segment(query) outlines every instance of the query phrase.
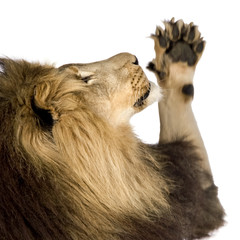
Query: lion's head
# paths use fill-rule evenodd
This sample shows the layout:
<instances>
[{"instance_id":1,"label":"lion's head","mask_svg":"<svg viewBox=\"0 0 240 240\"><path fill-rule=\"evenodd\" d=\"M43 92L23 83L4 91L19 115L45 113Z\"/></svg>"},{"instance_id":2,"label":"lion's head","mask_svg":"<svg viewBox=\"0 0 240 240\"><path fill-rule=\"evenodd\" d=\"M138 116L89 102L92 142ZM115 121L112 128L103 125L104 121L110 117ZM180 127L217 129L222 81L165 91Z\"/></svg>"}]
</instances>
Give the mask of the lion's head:
<instances>
[{"instance_id":1,"label":"lion's head","mask_svg":"<svg viewBox=\"0 0 240 240\"><path fill-rule=\"evenodd\" d=\"M54 68L51 66L43 66L36 64L32 64L22 61L13 61L2 58L1 65L1 77L12 79L7 83L3 83L2 92L2 96L7 95L7 98L15 95L16 105L23 106L25 102L40 118L40 123L49 125L58 119L65 111L74 110L75 107L79 109L80 105L92 110L94 113L115 125L127 122L133 114L140 111L155 101L159 99L160 93L159 89L154 83L150 83L139 65L136 57L126 53L122 53L103 61L87 64L70 64L64 65L59 68ZM21 85L21 92L15 92L16 88L19 89ZM64 107L68 102L70 105ZM13 94L6 94L11 92Z\"/></svg>"},{"instance_id":2,"label":"lion's head","mask_svg":"<svg viewBox=\"0 0 240 240\"><path fill-rule=\"evenodd\" d=\"M95 113L104 118L111 123L115 125L127 122L134 113L138 112L155 101L159 99L159 90L154 83L149 82L140 66L138 65L138 61L136 57L127 53L123 53L112 57L104 61L88 64L67 64L59 68L60 72L64 71L69 73L73 79L81 80L81 89L84 89L79 94L80 99L87 104Z\"/></svg>"}]
</instances>

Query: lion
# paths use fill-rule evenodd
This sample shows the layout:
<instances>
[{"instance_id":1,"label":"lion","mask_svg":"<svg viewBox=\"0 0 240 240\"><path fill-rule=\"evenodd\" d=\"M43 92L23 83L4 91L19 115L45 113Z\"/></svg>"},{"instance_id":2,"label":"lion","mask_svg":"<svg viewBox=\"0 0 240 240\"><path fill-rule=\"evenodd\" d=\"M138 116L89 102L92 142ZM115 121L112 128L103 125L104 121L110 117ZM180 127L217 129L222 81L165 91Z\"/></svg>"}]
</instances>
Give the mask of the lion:
<instances>
[{"instance_id":1,"label":"lion","mask_svg":"<svg viewBox=\"0 0 240 240\"><path fill-rule=\"evenodd\" d=\"M193 77L196 66L203 52L205 43L196 25L173 20L165 21L165 29L158 27L152 37L154 39L156 56L148 65L148 69L154 72L159 84L149 81L134 55L127 53L121 53L103 61L86 64L67 64L59 67L6 58L0 58L0 159L1 163L0 174L1 178L0 191L0 239L11 240L34 240L38 239L55 240L122 240L161 240L194 239L210 236L211 232L224 224L224 211L218 198L207 154L191 106L194 93ZM146 144L136 137L129 122L130 118L157 100L159 104L160 124L160 141L155 145Z\"/></svg>"}]
</instances>

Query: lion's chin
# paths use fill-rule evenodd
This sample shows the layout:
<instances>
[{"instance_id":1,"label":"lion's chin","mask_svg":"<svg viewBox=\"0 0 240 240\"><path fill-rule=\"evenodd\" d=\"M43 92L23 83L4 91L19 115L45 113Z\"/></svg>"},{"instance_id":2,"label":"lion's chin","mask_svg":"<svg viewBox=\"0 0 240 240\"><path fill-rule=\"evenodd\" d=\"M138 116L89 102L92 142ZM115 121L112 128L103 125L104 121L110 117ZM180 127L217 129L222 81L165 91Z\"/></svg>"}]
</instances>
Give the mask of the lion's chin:
<instances>
[{"instance_id":1,"label":"lion's chin","mask_svg":"<svg viewBox=\"0 0 240 240\"><path fill-rule=\"evenodd\" d=\"M149 95L147 99L146 100L146 105L148 106L155 102L159 102L160 101L162 97L161 88L159 86L152 82L150 82L151 86L151 90Z\"/></svg>"}]
</instances>

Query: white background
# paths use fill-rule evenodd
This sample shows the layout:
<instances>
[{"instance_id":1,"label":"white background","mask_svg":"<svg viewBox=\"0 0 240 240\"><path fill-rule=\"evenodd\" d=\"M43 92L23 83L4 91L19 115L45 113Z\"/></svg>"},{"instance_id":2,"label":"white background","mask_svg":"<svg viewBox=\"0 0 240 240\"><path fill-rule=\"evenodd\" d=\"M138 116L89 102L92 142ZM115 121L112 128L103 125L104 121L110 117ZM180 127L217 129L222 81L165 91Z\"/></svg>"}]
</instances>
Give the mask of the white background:
<instances>
[{"instance_id":1,"label":"white background","mask_svg":"<svg viewBox=\"0 0 240 240\"><path fill-rule=\"evenodd\" d=\"M195 76L195 96L193 107L210 159L215 181L219 188L219 195L227 214L226 220L227 224L213 235L212 239L219 240L240 240L239 228L240 200L239 186L240 180L239 163L240 159L239 152L240 144L239 140L240 132L239 96L240 40L239 2L231 0L226 1L216 0L201 1L171 0L159 0L133 1L129 0L113 1L88 0L80 1L75 0L60 1L43 0L39 1L13 0L0 1L0 55L15 58L24 58L31 61L54 63L58 66L65 63L76 62L88 62L105 59L120 52L129 52L137 55L141 66L145 67L154 56L153 41L147 37L155 31L156 25L161 25L161 21L173 17L197 24L207 42L204 54L198 65ZM136 133L146 142L156 143L158 139L159 131L157 104L155 104L136 116L132 120ZM156 81L152 73L146 72L149 79Z\"/></svg>"}]
</instances>

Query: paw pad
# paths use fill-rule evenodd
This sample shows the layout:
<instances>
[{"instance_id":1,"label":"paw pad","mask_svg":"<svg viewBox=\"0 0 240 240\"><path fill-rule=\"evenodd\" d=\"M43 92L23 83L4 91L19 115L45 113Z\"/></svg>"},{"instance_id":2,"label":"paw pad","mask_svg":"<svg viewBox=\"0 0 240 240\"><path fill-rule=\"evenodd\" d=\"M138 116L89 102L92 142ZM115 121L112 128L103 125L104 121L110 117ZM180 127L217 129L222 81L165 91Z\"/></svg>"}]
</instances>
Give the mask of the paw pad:
<instances>
[{"instance_id":1,"label":"paw pad","mask_svg":"<svg viewBox=\"0 0 240 240\"><path fill-rule=\"evenodd\" d=\"M179 62L186 62L188 66L195 66L199 60L203 52L205 46L205 42L201 36L197 26L192 23L188 24L185 23L181 20L175 21L173 17L170 21L164 21L165 29L157 26L155 34L151 36L154 39L155 43L156 59L148 65L148 69L160 74L162 77L168 75L168 65L172 62L176 63Z\"/></svg>"},{"instance_id":2,"label":"paw pad","mask_svg":"<svg viewBox=\"0 0 240 240\"><path fill-rule=\"evenodd\" d=\"M171 21L164 21L165 29L164 31L161 27L157 27L156 32L153 36L158 37L159 37L159 41L164 35L164 37L168 42L167 46L171 46L174 42L180 41L184 42L189 45L192 44L192 47L195 48L200 44L203 45L202 43L204 43L203 39L201 38L201 34L199 31L197 26L192 23L188 24L186 24L181 20L177 20L179 21L175 22L174 19L173 17Z\"/></svg>"}]
</instances>

